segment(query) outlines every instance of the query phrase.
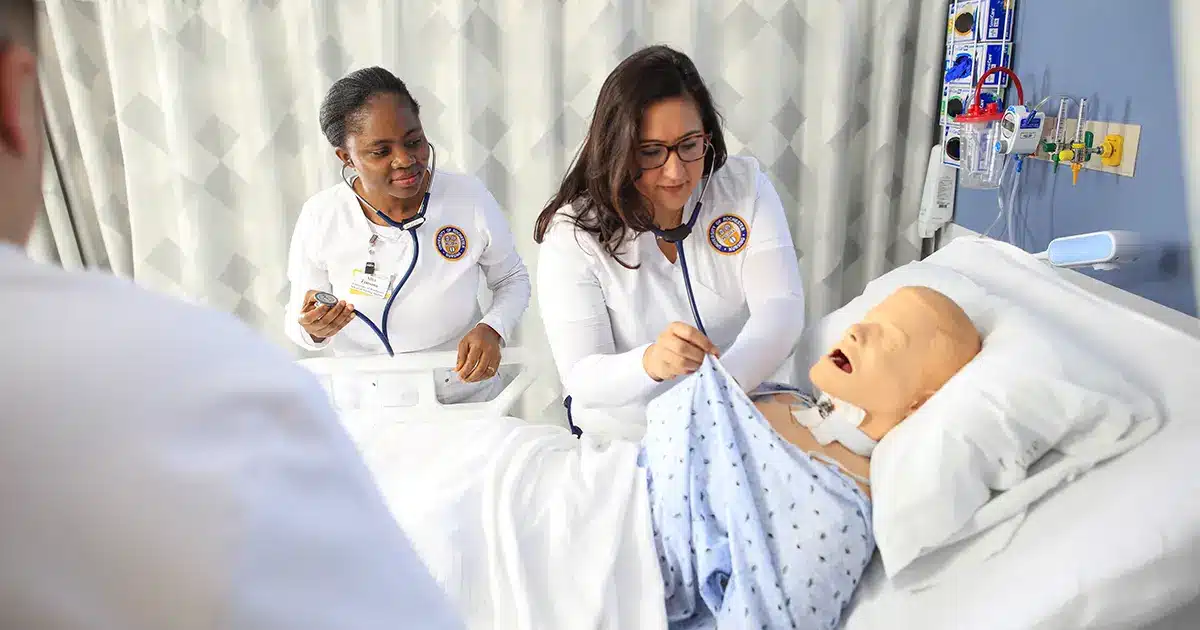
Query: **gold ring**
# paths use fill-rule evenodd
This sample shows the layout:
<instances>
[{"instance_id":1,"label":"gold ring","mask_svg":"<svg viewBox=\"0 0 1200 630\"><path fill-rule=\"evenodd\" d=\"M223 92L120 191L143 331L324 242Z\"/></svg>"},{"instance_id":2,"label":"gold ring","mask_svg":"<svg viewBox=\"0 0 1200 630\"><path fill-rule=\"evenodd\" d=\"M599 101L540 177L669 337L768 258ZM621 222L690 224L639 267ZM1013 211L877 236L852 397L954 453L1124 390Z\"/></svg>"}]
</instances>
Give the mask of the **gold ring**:
<instances>
[{"instance_id":1,"label":"gold ring","mask_svg":"<svg viewBox=\"0 0 1200 630\"><path fill-rule=\"evenodd\" d=\"M487 373L489 374L493 374L496 372L496 368L494 367L489 367Z\"/></svg>"}]
</instances>

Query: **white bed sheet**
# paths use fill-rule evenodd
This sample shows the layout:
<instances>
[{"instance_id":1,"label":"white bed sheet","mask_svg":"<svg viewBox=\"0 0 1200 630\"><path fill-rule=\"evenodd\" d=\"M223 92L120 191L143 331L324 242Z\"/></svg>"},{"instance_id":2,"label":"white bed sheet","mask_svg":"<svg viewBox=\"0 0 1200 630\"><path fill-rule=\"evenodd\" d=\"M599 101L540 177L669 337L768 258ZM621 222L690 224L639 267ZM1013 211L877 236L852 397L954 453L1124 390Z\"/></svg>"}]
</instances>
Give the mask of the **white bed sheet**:
<instances>
[{"instance_id":1,"label":"white bed sheet","mask_svg":"<svg viewBox=\"0 0 1200 630\"><path fill-rule=\"evenodd\" d=\"M1031 509L1027 519L1006 550L980 566L959 573L928 590L908 593L890 588L877 557L860 588L844 627L848 630L873 630L881 628L960 629L1064 629L1174 627L1200 628L1195 600L1200 593L1200 424L1200 322L1074 273L1050 268L1021 251L998 242L958 238L926 260L961 272L987 289L1055 321L1068 325L1086 344L1127 368L1128 378L1147 387L1158 398L1167 418L1164 428L1139 447L1051 493ZM1186 605L1171 621L1163 619Z\"/></svg>"},{"instance_id":2,"label":"white bed sheet","mask_svg":"<svg viewBox=\"0 0 1200 630\"><path fill-rule=\"evenodd\" d=\"M586 436L578 441L562 427L530 424L514 418L491 416L397 417L396 412L359 410L341 414L392 512L433 575L472 630L620 630L626 628L658 630L666 627L661 576L652 537L644 477L636 465L638 446L631 442L599 443Z\"/></svg>"}]
</instances>

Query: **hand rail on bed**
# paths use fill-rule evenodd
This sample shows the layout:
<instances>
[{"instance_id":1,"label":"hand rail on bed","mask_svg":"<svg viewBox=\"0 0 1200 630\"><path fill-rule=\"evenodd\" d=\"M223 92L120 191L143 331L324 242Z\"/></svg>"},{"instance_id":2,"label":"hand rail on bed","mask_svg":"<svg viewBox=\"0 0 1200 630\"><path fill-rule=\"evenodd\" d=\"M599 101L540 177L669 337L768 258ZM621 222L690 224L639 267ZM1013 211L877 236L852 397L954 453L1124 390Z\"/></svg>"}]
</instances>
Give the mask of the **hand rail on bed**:
<instances>
[{"instance_id":1,"label":"hand rail on bed","mask_svg":"<svg viewBox=\"0 0 1200 630\"><path fill-rule=\"evenodd\" d=\"M496 397L489 401L447 404L438 401L435 391L435 370L456 368L457 352L448 351L400 354L393 357L383 355L362 357L323 357L298 360L297 363L315 374L333 398L332 378L338 375L351 374L362 376L383 374L410 375L417 398L416 403L395 407L409 411L426 411L436 415L507 416L520 397L535 380L526 351L518 347L502 349L500 367L518 365L521 369Z\"/></svg>"}]
</instances>

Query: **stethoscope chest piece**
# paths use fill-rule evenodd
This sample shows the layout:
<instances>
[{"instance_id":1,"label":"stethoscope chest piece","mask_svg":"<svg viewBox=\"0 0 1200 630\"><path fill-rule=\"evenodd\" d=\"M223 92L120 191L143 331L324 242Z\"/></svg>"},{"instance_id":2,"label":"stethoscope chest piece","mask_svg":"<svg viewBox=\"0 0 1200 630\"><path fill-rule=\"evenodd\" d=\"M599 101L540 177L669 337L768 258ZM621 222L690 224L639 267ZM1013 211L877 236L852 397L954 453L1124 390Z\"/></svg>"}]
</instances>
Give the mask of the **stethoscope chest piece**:
<instances>
[{"instance_id":1,"label":"stethoscope chest piece","mask_svg":"<svg viewBox=\"0 0 1200 630\"><path fill-rule=\"evenodd\" d=\"M339 301L337 297L330 293L326 292L318 292L314 295L314 299L320 304L330 307L336 306Z\"/></svg>"},{"instance_id":2,"label":"stethoscope chest piece","mask_svg":"<svg viewBox=\"0 0 1200 630\"><path fill-rule=\"evenodd\" d=\"M672 244L682 243L691 233L697 215L694 211L693 218L686 223L671 229L663 230L657 230L656 234L659 239Z\"/></svg>"}]
</instances>

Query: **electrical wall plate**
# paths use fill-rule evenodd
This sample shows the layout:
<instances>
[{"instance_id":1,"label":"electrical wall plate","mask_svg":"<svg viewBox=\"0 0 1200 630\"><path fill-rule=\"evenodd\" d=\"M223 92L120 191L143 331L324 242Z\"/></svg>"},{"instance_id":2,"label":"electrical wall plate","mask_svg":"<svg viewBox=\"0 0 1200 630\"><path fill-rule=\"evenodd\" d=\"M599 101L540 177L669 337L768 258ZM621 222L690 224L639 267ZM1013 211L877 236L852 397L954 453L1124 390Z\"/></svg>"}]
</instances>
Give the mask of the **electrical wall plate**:
<instances>
[{"instance_id":1,"label":"electrical wall plate","mask_svg":"<svg viewBox=\"0 0 1200 630\"><path fill-rule=\"evenodd\" d=\"M1085 130L1093 133L1093 147L1097 148L1101 146L1108 135L1122 135L1120 165L1112 166L1104 164L1100 155L1093 155L1090 160L1082 164L1083 169L1115 174L1121 176L1134 177L1137 153L1141 129L1140 125L1114 122L1094 121L1085 121ZM1069 141L1074 138L1077 125L1077 118L1070 118L1064 122L1064 136ZM1055 118L1047 116L1043 128L1043 140L1052 140L1055 126ZM1050 161L1050 155L1039 147L1039 151L1029 157L1039 160ZM1069 163L1060 163L1060 169L1065 168L1070 172Z\"/></svg>"}]
</instances>

